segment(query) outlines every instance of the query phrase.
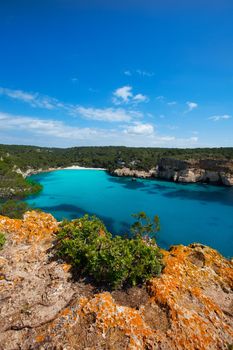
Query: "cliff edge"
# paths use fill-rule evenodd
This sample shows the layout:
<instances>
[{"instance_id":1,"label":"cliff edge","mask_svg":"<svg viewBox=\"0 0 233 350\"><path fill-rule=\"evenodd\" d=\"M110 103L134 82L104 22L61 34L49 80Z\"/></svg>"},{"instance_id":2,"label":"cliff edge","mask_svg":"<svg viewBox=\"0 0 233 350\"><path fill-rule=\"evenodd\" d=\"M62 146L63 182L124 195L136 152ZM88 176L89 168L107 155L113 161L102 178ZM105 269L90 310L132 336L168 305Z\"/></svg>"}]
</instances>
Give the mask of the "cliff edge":
<instances>
[{"instance_id":1,"label":"cliff edge","mask_svg":"<svg viewBox=\"0 0 233 350\"><path fill-rule=\"evenodd\" d=\"M172 158L161 158L155 166L154 168L148 171L141 170L131 169L127 167L119 168L112 171L112 175L121 176L131 176L141 178L154 178L163 179L176 182L187 183L193 183L198 182L205 183L209 183L228 186L233 186L233 162L224 160L214 160L210 159L194 161L194 160L185 161Z\"/></svg>"},{"instance_id":2,"label":"cliff edge","mask_svg":"<svg viewBox=\"0 0 233 350\"><path fill-rule=\"evenodd\" d=\"M100 292L84 281L74 279L70 266L54 258L54 247L59 224L51 215L32 211L26 213L23 220L15 220L0 216L0 231L5 234L7 241L0 253L0 350L59 349L113 349L159 349L164 350L197 349L204 350L231 349L233 339L233 264L211 248L196 243L186 247L181 245L172 247L169 251L163 251L165 267L161 276L153 279L144 288L132 288L128 291Z\"/></svg>"}]
</instances>

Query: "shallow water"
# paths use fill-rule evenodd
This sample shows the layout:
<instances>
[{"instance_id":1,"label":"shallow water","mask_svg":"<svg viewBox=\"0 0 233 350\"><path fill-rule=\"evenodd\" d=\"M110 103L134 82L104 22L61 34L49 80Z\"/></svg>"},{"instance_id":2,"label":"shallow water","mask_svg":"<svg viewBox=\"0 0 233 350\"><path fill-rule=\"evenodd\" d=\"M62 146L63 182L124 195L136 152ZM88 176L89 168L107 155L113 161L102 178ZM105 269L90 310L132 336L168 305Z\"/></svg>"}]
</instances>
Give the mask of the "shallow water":
<instances>
[{"instance_id":1,"label":"shallow water","mask_svg":"<svg viewBox=\"0 0 233 350\"><path fill-rule=\"evenodd\" d=\"M37 174L29 178L40 182L43 186L43 191L38 195L27 199L28 203L54 215L58 219L66 218L71 219L84 215L85 213L94 214L101 218L105 223L110 232L121 234L128 232L133 220L131 214L144 210L149 216L159 215L161 223L161 229L157 236L157 240L160 246L166 248L174 244L189 244L197 241L217 249L226 256L233 256L233 188L219 187L201 184L179 184L156 180L141 180L133 181L129 178L112 177L104 171L88 170L60 170L52 172Z\"/></svg>"}]
</instances>

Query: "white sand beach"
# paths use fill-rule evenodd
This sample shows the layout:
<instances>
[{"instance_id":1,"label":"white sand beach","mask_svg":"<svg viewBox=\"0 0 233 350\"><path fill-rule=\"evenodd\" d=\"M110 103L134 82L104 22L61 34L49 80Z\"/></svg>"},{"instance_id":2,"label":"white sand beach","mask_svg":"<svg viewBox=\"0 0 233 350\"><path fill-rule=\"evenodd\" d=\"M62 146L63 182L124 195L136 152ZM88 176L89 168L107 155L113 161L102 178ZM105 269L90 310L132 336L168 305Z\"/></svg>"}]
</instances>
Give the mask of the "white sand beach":
<instances>
[{"instance_id":1,"label":"white sand beach","mask_svg":"<svg viewBox=\"0 0 233 350\"><path fill-rule=\"evenodd\" d=\"M73 166L62 168L64 170L100 170L104 171L107 169L103 168L98 168L88 167L84 167L73 165L75 166Z\"/></svg>"}]
</instances>

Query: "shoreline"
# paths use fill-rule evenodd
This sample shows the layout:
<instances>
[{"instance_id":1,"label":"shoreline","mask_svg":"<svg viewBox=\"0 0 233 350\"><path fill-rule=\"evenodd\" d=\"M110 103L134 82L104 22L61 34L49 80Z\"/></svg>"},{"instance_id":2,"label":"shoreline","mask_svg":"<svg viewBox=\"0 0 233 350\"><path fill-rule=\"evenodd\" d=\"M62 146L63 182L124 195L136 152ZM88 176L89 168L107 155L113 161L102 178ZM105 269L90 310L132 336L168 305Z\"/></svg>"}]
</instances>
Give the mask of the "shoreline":
<instances>
[{"instance_id":1,"label":"shoreline","mask_svg":"<svg viewBox=\"0 0 233 350\"><path fill-rule=\"evenodd\" d=\"M207 184L219 186L229 187L233 186L233 174L219 171L212 171L199 168L190 168L178 170L169 167L162 170L162 171L157 167L150 170L149 171L132 169L126 167L122 168L119 168L112 171L109 173L113 176L120 177L130 177L135 178L150 179L165 180L170 182L179 183L184 183L189 184L194 183Z\"/></svg>"},{"instance_id":2,"label":"shoreline","mask_svg":"<svg viewBox=\"0 0 233 350\"><path fill-rule=\"evenodd\" d=\"M32 169L28 169L28 170L24 172L19 169L17 172L21 174L24 178L26 178L32 175L35 175L41 173L51 172L59 170L92 170L103 171L107 171L107 169L103 168L84 167L83 167L74 165L72 166L66 167L62 167L43 169L36 169L38 170Z\"/></svg>"},{"instance_id":3,"label":"shoreline","mask_svg":"<svg viewBox=\"0 0 233 350\"><path fill-rule=\"evenodd\" d=\"M89 170L106 171L109 175L117 177L128 177L141 179L164 180L169 182L184 183L188 184L193 183L208 184L218 186L229 187L233 186L233 180L230 175L228 180L222 181L211 181L207 182L202 179L196 178L198 179L193 179L192 176L189 179L189 173L185 175L175 179L169 178L166 176L160 176L156 173L156 169L151 169L150 171L136 170L132 170L128 168L116 169L112 171L104 168L85 167L76 165L70 165L72 166L43 169L38 169L36 170L31 168L24 172L19 169L17 172L21 174L24 178L41 173L51 172L59 170ZM194 169L189 169L192 170Z\"/></svg>"},{"instance_id":4,"label":"shoreline","mask_svg":"<svg viewBox=\"0 0 233 350\"><path fill-rule=\"evenodd\" d=\"M68 166L70 167L61 168L64 170L94 170L103 171L107 171L107 169L103 168L97 168L89 167L73 166Z\"/></svg>"}]
</instances>

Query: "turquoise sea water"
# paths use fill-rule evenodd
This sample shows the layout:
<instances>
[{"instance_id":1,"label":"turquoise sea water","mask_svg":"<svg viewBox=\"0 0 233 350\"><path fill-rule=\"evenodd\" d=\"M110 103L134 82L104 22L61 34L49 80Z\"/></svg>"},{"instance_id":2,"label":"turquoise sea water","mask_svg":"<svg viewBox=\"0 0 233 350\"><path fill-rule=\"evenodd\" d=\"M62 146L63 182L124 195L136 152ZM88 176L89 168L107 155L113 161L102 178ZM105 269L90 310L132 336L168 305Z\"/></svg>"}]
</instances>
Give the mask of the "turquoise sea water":
<instances>
[{"instance_id":1,"label":"turquoise sea water","mask_svg":"<svg viewBox=\"0 0 233 350\"><path fill-rule=\"evenodd\" d=\"M218 187L201 184L183 184L154 180L141 180L133 181L129 178L112 177L104 171L90 170L61 170L52 172L34 175L30 178L43 184L43 191L38 195L27 199L28 203L54 215L58 219L66 218L73 219L86 213L95 214L103 220L111 233L123 234L128 231L133 221L131 214L144 211L151 216L158 214L161 221L161 230L156 238L160 246L166 248L174 244L187 244L198 242L214 247L226 256L233 256L233 188Z\"/></svg>"}]
</instances>

